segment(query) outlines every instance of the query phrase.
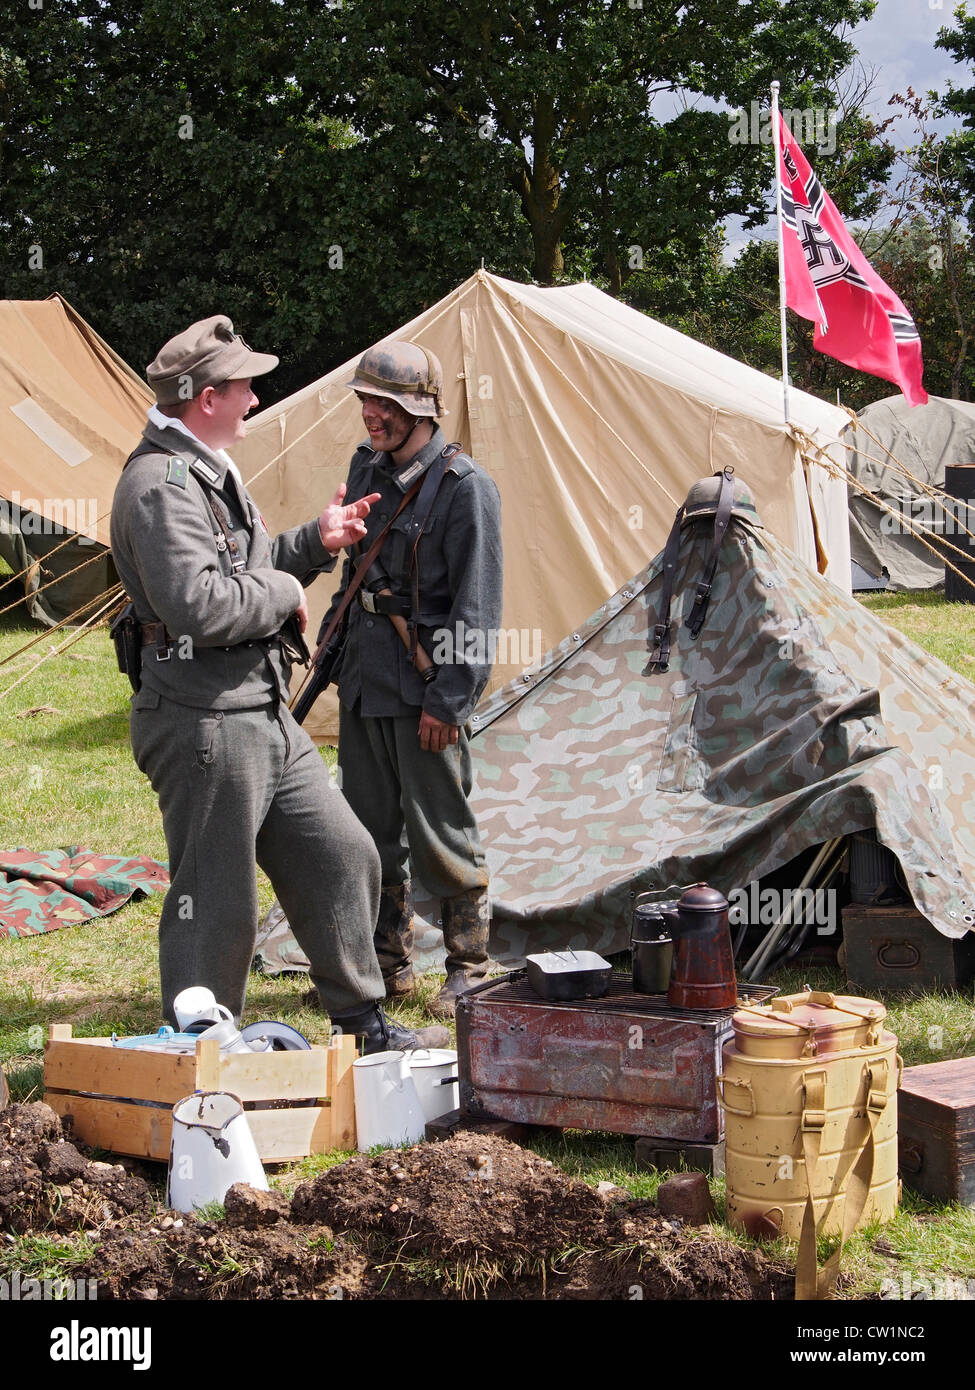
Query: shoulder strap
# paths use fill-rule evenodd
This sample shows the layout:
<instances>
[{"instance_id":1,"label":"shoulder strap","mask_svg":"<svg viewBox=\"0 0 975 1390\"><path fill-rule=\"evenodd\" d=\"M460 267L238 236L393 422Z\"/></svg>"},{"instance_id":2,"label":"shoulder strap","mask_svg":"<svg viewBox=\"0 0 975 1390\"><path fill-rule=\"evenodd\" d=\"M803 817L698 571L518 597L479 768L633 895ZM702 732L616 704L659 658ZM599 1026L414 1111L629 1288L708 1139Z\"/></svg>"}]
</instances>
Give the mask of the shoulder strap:
<instances>
[{"instance_id":1,"label":"shoulder strap","mask_svg":"<svg viewBox=\"0 0 975 1390\"><path fill-rule=\"evenodd\" d=\"M650 656L642 675L650 675L668 671L671 646L671 609L676 570L679 557L681 524L684 514L683 504L678 510L664 550L660 602L657 622L648 636Z\"/></svg>"},{"instance_id":2,"label":"shoulder strap","mask_svg":"<svg viewBox=\"0 0 975 1390\"><path fill-rule=\"evenodd\" d=\"M417 624L420 612L419 543L430 517L440 486L452 460L462 450L460 443L452 443L443 450L438 461L439 466L433 465L427 471L407 533L408 546L405 578L410 582L411 610L408 623L410 660L415 664L417 647Z\"/></svg>"},{"instance_id":3,"label":"shoulder strap","mask_svg":"<svg viewBox=\"0 0 975 1390\"><path fill-rule=\"evenodd\" d=\"M719 554L730 519L734 501L734 468L726 465L721 473L720 493L716 512L712 543L702 580L698 584L695 602L685 624L693 636L697 636L704 622L710 598L711 589L716 571Z\"/></svg>"},{"instance_id":4,"label":"shoulder strap","mask_svg":"<svg viewBox=\"0 0 975 1390\"><path fill-rule=\"evenodd\" d=\"M875 1162L875 1132L878 1119L896 1090L890 1091L888 1059L876 1056L867 1059L865 1068L866 1096L855 1112L865 1116L866 1127L856 1145L852 1162L843 1173L837 1172L831 1183L832 1195L826 1198L823 1211L817 1221L815 1192L817 1167L828 1114L826 1103L826 1069L802 1073L803 1108L800 1127L803 1152L803 1178L806 1196L796 1262L795 1297L797 1301L830 1299L840 1270L840 1260L846 1242L858 1225L870 1198ZM845 1192L843 1223L839 1243L822 1267L817 1263L817 1240L822 1234L836 1194ZM898 1057L898 1081L901 1061Z\"/></svg>"},{"instance_id":5,"label":"shoulder strap","mask_svg":"<svg viewBox=\"0 0 975 1390\"><path fill-rule=\"evenodd\" d=\"M218 552L229 552L233 574L237 574L246 570L246 561L241 558L238 545L233 536L229 533L232 529L228 514L209 487L204 486L204 493L215 523L214 532Z\"/></svg>"},{"instance_id":6,"label":"shoulder strap","mask_svg":"<svg viewBox=\"0 0 975 1390\"><path fill-rule=\"evenodd\" d=\"M410 577L417 572L417 553L419 542L429 521L439 488L452 460L462 450L459 442L446 446L437 461L429 467L423 476L422 485L414 512L406 533L408 547L402 575L401 591L405 592L410 584Z\"/></svg>"}]
</instances>

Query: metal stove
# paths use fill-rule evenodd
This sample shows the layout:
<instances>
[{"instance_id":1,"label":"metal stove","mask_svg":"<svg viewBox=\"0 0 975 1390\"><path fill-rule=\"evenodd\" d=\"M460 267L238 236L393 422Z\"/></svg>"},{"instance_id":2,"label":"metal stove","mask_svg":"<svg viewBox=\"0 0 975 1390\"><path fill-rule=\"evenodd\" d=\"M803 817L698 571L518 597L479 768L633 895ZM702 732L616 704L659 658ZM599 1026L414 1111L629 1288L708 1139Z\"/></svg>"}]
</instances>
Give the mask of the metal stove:
<instances>
[{"instance_id":1,"label":"metal stove","mask_svg":"<svg viewBox=\"0 0 975 1390\"><path fill-rule=\"evenodd\" d=\"M477 987L458 999L456 1013L461 1112L465 1115L568 1128L591 1129L705 1144L717 1143L724 1135L723 1114L716 1101L716 1077L720 1071L722 1046L730 1034L733 1009L709 1011L669 1007L666 996L634 993L630 974L612 976L605 996L557 1003L537 997L520 971ZM763 999L777 992L772 987L739 986L740 1002Z\"/></svg>"}]
</instances>

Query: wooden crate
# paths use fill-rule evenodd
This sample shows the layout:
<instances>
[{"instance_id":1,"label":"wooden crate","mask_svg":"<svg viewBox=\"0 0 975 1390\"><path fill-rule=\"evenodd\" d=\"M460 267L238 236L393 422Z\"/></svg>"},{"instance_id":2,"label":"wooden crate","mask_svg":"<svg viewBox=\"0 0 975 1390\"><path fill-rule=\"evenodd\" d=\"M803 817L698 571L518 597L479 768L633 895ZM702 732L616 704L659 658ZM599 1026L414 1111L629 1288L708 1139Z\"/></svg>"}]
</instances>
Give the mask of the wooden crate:
<instances>
[{"instance_id":1,"label":"wooden crate","mask_svg":"<svg viewBox=\"0 0 975 1390\"><path fill-rule=\"evenodd\" d=\"M291 1161L315 1153L356 1148L352 1063L356 1059L355 1037L335 1036L329 1047L290 1052L221 1054L217 1039L198 1040L195 1055L119 1048L106 1038L72 1038L72 1025L52 1025L45 1047L43 1100L64 1119L72 1118L74 1134L85 1144L115 1153L164 1161L169 1160L173 1105L195 1091L228 1091L242 1100L261 1160L267 1163Z\"/></svg>"},{"instance_id":2,"label":"wooden crate","mask_svg":"<svg viewBox=\"0 0 975 1390\"><path fill-rule=\"evenodd\" d=\"M855 993L872 997L876 992L917 994L944 989L965 989L975 977L975 936L970 932L960 939L947 938L934 927L912 906L872 906L853 904L842 909L848 987Z\"/></svg>"},{"instance_id":3,"label":"wooden crate","mask_svg":"<svg viewBox=\"0 0 975 1390\"><path fill-rule=\"evenodd\" d=\"M937 1202L958 1202L970 1207L975 1206L975 1058L967 1057L938 1063L924 1064L904 1070L898 1094L898 1135L900 1170L905 1185Z\"/></svg>"}]
</instances>

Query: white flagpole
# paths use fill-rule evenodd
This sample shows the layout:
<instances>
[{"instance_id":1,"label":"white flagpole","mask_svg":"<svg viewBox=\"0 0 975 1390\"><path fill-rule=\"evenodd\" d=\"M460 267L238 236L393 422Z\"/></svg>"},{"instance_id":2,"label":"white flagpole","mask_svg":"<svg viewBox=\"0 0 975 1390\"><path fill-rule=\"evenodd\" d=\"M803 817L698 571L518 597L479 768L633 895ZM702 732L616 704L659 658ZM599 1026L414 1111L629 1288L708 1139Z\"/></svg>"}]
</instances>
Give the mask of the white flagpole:
<instances>
[{"instance_id":1,"label":"white flagpole","mask_svg":"<svg viewBox=\"0 0 975 1390\"><path fill-rule=\"evenodd\" d=\"M771 115L775 168L774 174L775 180L778 253L780 329L784 421L788 424L790 420L789 397L788 354L786 328L786 297L780 168L781 147L778 98L780 83L776 80L771 83Z\"/></svg>"}]
</instances>

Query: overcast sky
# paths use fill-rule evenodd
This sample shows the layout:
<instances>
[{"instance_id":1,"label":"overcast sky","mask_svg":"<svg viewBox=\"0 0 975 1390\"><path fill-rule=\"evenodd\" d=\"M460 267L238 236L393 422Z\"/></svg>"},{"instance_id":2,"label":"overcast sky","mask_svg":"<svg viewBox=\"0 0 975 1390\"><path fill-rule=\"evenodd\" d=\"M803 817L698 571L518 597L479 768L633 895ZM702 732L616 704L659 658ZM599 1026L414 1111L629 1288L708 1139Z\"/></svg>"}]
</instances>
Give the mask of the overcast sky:
<instances>
[{"instance_id":1,"label":"overcast sky","mask_svg":"<svg viewBox=\"0 0 975 1390\"><path fill-rule=\"evenodd\" d=\"M905 92L910 85L919 93L932 88L943 92L950 78L957 85L970 85L971 67L956 64L949 53L933 47L939 28L954 27L952 0L935 1L929 0L880 0L872 18L852 31L851 37L865 65L878 68L878 99L874 110L879 116L893 92Z\"/></svg>"}]
</instances>

